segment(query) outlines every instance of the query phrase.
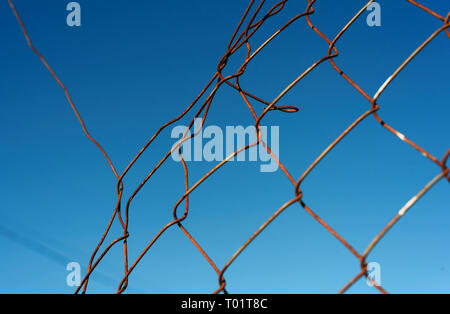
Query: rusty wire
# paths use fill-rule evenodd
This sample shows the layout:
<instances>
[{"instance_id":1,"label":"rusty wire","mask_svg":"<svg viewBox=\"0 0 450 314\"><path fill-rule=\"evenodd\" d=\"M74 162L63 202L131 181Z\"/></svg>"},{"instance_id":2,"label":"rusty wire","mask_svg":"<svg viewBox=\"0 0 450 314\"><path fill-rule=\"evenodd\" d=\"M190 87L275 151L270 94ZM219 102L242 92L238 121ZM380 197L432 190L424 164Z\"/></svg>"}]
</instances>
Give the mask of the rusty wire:
<instances>
[{"instance_id":1,"label":"rusty wire","mask_svg":"<svg viewBox=\"0 0 450 314\"><path fill-rule=\"evenodd\" d=\"M66 88L43 57L33 45L21 19L11 0L8 0L12 10L17 19L29 45L64 91L70 105L80 123L85 134L98 148L105 157L117 180L117 202L105 231L91 256L87 273L75 293L86 292L90 276L111 248L118 243L122 243L124 252L123 256L124 274L115 293L121 293L126 290L130 274L164 232L172 227L177 227L181 230L217 273L219 287L214 293L227 293L225 273L231 265L256 237L284 211L293 204L297 203L343 245L360 262L360 271L338 293L344 293L361 278L366 277L381 293L388 293L383 287L377 285L368 275L366 259L374 248L385 235L424 194L442 179L450 180L447 163L450 153L450 148L440 160L421 147L381 119L378 113L381 105L377 102L380 96L405 67L442 31L450 38L449 24L450 12L444 17L414 0L405 0L443 23L410 55L398 67L381 86L372 98L337 65L334 59L340 55L336 46L338 41L374 0L368 1L348 22L331 41L311 20L315 11L313 6L317 0L307 0L306 10L296 15L274 33L262 44L252 52L250 40L265 22L283 10L288 0L279 1L265 13L260 12L266 0L255 1L251 0L230 39L225 53L219 61L215 72L195 99L180 115L162 125L127 166L123 173L119 175L110 159L99 143L90 135ZM362 254L360 253L322 218L317 215L314 210L307 206L301 186L305 179L326 156L334 148L366 118L373 117L382 127L426 157L438 167L439 171L435 178L428 183L399 210L392 219L375 237ZM294 197L272 214L232 256L220 269L183 224L189 213L189 197L192 192L236 155L256 145L262 145L272 157L294 187ZM276 110L287 113L294 113L299 110L294 106L277 106L278 102L307 75L327 60L337 73L362 95L369 104L368 108L335 139L309 166L303 174L296 180L263 140L260 131L261 120L271 111ZM210 108L217 92L225 83L238 92L255 122L257 141L240 148L216 165L191 186L188 179L188 167L181 153L181 144L197 135L205 123ZM247 65L276 37L292 24L303 18L311 29L328 44L328 51L295 79L273 101L266 101L242 88L239 79L245 72ZM184 174L185 193L178 199L173 208L173 220L161 228L131 264L128 259L127 239L131 236L128 230L130 209L133 199L175 150L178 150ZM122 198L124 186L123 180L128 172L163 130L186 116L198 104L198 108L187 129L193 129L195 119L201 117L201 125L188 136L186 131L178 145L171 148L146 176L129 197L123 211ZM230 58L240 49L246 49L245 59L235 74L223 76L223 72ZM97 256L116 218L123 229L123 234L114 240ZM264 106L262 111L258 116L257 109L250 102L250 98ZM184 202L184 211L180 218L178 207ZM199 104L202 97L206 98Z\"/></svg>"}]
</instances>

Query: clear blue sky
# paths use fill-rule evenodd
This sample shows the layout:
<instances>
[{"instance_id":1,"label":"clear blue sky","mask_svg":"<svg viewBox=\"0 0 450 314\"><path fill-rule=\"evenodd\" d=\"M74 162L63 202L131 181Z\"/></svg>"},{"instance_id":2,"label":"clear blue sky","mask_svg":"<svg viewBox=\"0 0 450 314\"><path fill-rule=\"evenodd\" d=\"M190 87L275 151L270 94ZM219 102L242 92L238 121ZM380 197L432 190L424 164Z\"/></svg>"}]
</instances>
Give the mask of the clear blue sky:
<instances>
[{"instance_id":1,"label":"clear blue sky","mask_svg":"<svg viewBox=\"0 0 450 314\"><path fill-rule=\"evenodd\" d=\"M69 28L66 24L66 1L18 1L14 1L33 41L68 88L91 133L100 141L120 172L161 124L178 115L194 98L210 78L248 1L130 1L82 1L82 28ZM0 158L2 202L0 212L0 292L72 293L73 289L66 286L66 264L75 260L84 268L112 213L115 203L115 178L100 152L84 135L62 91L28 46L6 0L0 2L0 140L2 144ZM344 140L304 182L304 201L360 252L407 201L440 172L438 167L369 118ZM242 254L225 274L231 293L335 293L360 271L357 259L297 204L289 208ZM191 213L184 224L221 268L241 244L276 210L293 196L293 188L282 172L260 173L258 163L231 163L208 180L190 198ZM391 293L450 292L450 215L448 182L440 181L386 236L368 259L382 264L382 286ZM367 101L333 70L328 62L314 70L280 102L284 105L297 105L301 110L295 114L272 113L263 120L265 125L280 125L280 158L296 179L333 139L370 106ZM441 159L449 145L448 102L449 39L442 32L400 75L379 99L381 118ZM340 55L335 62L371 96L404 59L442 23L404 0L382 1L382 27L370 28L365 24L366 12L338 42ZM177 227L164 234L130 277L129 292L171 293L176 292L209 293L217 289L217 275ZM251 63L242 82L244 87L268 101L277 96L289 83L327 51L327 46L307 25L305 20L299 20ZM130 214L130 256L133 260L162 226L172 219L172 207L183 193L182 165L169 160L135 199ZM311 20L331 39L363 5L365 1L318 0ZM253 120L241 98L227 86L218 93L208 117L208 125L251 125ZM90 292L114 292L122 276L122 245L115 246L90 281ZM173 143L167 129L125 179L125 199ZM278 26L305 9L308 1L289 1L282 13L262 27L253 44L262 43ZM191 185L215 164L191 163ZM419 1L445 16L449 9L448 0ZM349 290L355 293L376 292L362 281ZM109 241L120 235L121 229L115 224Z\"/></svg>"}]
</instances>

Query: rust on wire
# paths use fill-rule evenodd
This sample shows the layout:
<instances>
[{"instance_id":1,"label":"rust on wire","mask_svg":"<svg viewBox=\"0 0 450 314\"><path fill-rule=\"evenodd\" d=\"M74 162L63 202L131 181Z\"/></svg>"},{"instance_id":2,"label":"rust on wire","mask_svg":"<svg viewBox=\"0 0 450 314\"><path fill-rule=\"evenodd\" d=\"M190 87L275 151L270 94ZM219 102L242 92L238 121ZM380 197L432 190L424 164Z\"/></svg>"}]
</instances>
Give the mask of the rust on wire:
<instances>
[{"instance_id":1,"label":"rust on wire","mask_svg":"<svg viewBox=\"0 0 450 314\"><path fill-rule=\"evenodd\" d=\"M96 146L104 156L116 179L117 202L103 234L92 254L87 271L76 293L87 291L90 276L112 247L121 243L123 247L123 262L124 272L116 292L120 294L126 290L130 276L139 263L148 253L156 241L170 228L178 227L218 275L218 288L213 293L227 293L225 273L242 252L281 214L292 205L297 203L351 253L361 265L358 274L347 283L338 293L344 293L361 278L367 278L379 292L388 293L385 289L374 282L368 275L366 259L375 247L392 227L438 182L443 179L450 180L447 163L450 153L450 148L442 159L434 156L381 119L379 113L380 105L377 100L390 84L411 61L438 35L444 31L450 39L449 25L450 13L445 17L413 0L406 1L437 19L441 24L412 54L407 57L379 88L374 97L370 96L336 64L335 59L340 55L337 46L340 39L373 1L368 1L337 33L336 38L330 39L313 23L315 0L307 0L305 11L297 14L283 25L259 46L252 50L250 41L265 22L282 11L289 0L279 1L264 13L262 9L266 0L250 1L232 35L229 41L224 55L220 58L214 73L194 100L178 116L163 124L150 138L121 174L117 172L111 160L101 146L89 133L67 89L38 50L33 45L22 21L12 1L7 0L22 30L28 44L63 90L70 105L81 125L83 132ZM401 208L392 219L375 237L362 254L358 251L312 209L306 205L301 185L315 168L349 133L354 132L360 123L371 116L385 129L434 163L439 170L433 179ZM189 196L205 181L236 155L256 145L262 145L276 162L293 187L293 198L287 201L268 218L237 250L221 268L217 265L183 224L189 213ZM260 129L262 119L272 111L276 110L286 113L295 113L300 110L294 105L277 106L278 102L295 86L319 66L328 61L334 70L358 92L367 101L368 107L322 152L318 156L296 180L287 168L272 152L269 146L263 141ZM258 140L238 149L211 169L195 183L190 184L187 165L181 153L181 144L198 135L205 122L217 91L224 86L229 86L239 94L253 119ZM240 83L240 77L244 75L248 64L288 27L301 19L328 45L328 50L287 86L270 102L244 89ZM134 261L129 261L127 240L131 237L128 229L131 206L134 198L175 150L179 154L184 175L184 193L175 203L173 209L173 219L160 229ZM124 185L123 180L136 162L146 151L164 129L185 117L194 110L188 129L176 146L172 147L148 173L122 206ZM241 49L246 50L246 57L235 74L224 76L223 72L232 56ZM111 242L100 252L115 220L119 220L123 233ZM194 120L201 117L199 129L195 130ZM178 208L184 203L184 210L180 216ZM257 107L251 103L250 99L263 106Z\"/></svg>"}]
</instances>

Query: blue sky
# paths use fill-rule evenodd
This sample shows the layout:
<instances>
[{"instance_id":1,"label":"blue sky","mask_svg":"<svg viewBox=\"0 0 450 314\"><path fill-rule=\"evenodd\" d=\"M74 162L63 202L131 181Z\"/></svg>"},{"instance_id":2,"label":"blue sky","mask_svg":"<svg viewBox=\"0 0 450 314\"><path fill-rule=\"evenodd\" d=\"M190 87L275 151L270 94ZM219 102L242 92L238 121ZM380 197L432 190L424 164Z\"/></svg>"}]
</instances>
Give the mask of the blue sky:
<instances>
[{"instance_id":1,"label":"blue sky","mask_svg":"<svg viewBox=\"0 0 450 314\"><path fill-rule=\"evenodd\" d=\"M91 133L103 146L120 172L161 125L181 113L211 78L248 1L81 1L83 27L71 28L66 25L66 1L16 1L16 6L35 45L68 88ZM0 156L2 203L0 214L0 279L0 292L70 293L74 290L66 285L66 264L75 260L85 267L113 211L116 201L114 176L98 149L85 137L59 86L27 45L6 0L0 3L0 39L3 44L0 53L0 140L3 148ZM369 118L362 123L313 171L303 185L304 201L360 252L407 201L440 172L438 167ZM256 239L225 274L230 293L335 293L360 271L357 259L298 205L292 206ZM278 208L293 197L293 188L282 172L259 173L259 163L230 163L194 191L190 199L191 210L185 225L220 268L244 242ZM381 264L383 288L392 293L450 292L450 217L448 181L440 181L384 238L368 259ZM280 158L297 180L311 162L354 120L369 108L369 103L326 62L314 70L279 103L301 108L295 115L274 112L264 118L263 125L280 125ZM380 97L380 117L440 159L448 148L450 110L448 104L449 39L442 32L399 76ZM382 27L367 27L365 12L337 44L340 53L335 62L371 96L404 59L443 23L404 0L381 1ZM170 293L210 293L217 288L217 275L176 226L161 237L130 277L129 292ZM300 19L253 60L241 82L250 91L267 100L274 99L292 80L327 52L327 45ZM171 219L173 205L184 192L182 165L169 160L135 198L130 215L130 258L134 260L152 237ZM311 20L331 39L363 5L365 1L317 1ZM211 125L251 125L253 120L245 104L235 92L224 85L213 102L207 122ZM122 245L115 246L90 280L90 292L114 292L123 274ZM125 179L125 200L173 143L169 129L163 132ZM289 1L283 11L265 24L253 41L254 48L281 25L306 8L307 1ZM215 163L189 163L191 185L213 167ZM447 0L420 1L445 17L449 9ZM348 292L356 293L376 292L361 281ZM120 227L115 224L109 242L120 235Z\"/></svg>"}]
</instances>

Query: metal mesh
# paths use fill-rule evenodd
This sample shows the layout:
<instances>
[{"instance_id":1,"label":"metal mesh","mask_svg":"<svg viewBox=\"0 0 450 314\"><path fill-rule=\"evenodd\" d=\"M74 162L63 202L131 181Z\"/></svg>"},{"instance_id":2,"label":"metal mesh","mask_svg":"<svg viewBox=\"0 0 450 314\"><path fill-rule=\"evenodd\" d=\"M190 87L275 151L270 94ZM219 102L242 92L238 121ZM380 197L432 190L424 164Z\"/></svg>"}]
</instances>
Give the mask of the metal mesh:
<instances>
[{"instance_id":1,"label":"metal mesh","mask_svg":"<svg viewBox=\"0 0 450 314\"><path fill-rule=\"evenodd\" d=\"M194 245L217 273L218 287L214 293L227 293L225 272L255 238L284 211L290 206L297 203L351 252L361 265L360 270L339 292L344 293L358 280L365 277L382 293L387 293L385 289L373 281L368 274L366 259L385 235L419 199L441 179L450 181L449 170L446 163L450 154L450 148L443 157L436 157L382 120L378 113L380 105L377 101L382 93L408 64L438 35L443 32L450 38L449 25L450 13L445 17L413 0L406 0L412 5L442 22L441 26L437 29L410 55L406 58L381 86L374 96L370 96L336 64L335 59L339 54L337 44L347 31L373 1L366 3L332 39L328 38L313 21L314 7L316 0L308 0L305 11L295 16L274 33L261 45L254 50L251 40L264 23L283 10L288 0L280 1L264 13L263 9L264 0L259 1L251 0L229 42L225 53L220 59L215 73L194 101L177 117L161 126L129 164L123 172L119 174L107 154L100 145L89 133L66 88L42 56L33 45L11 0L8 0L30 47L41 60L64 91L68 101L79 121L85 134L98 148L105 157L117 180L117 202L104 234L92 254L87 272L76 293L87 291L89 277L112 247L116 245L123 245L123 257L124 273L116 292L121 293L126 290L130 275L158 239L170 228L179 228ZM328 154L335 147L364 120L373 118L384 128L431 161L438 167L436 177L428 183L396 213L394 217L378 234L362 253L354 249L352 245L326 222L326 217L319 217L312 208L308 207L303 198L302 184L307 177ZM189 196L205 181L236 155L256 145L263 145L295 188L294 197L278 209L272 215L230 258L222 267L218 266L188 231L183 224L188 217L189 211ZM291 106L276 106L279 102L295 85L300 84L304 77L325 62L330 63L342 79L348 82L367 102L368 108L352 123L322 152L299 178L295 179L262 139L260 125L263 118L274 110L289 113L297 112L298 108ZM135 163L164 129L185 117L188 113L195 112L189 126L192 134L184 133L183 142L199 134L200 129L194 130L194 120L199 117L202 121L200 128L204 125L217 91L225 85L232 87L241 97L253 117L257 137L257 141L239 149L212 168L198 181L190 185L188 179L188 167L181 153L181 146L171 148L161 159L123 204L123 180ZM271 43L273 39L295 22L303 18L311 29L328 44L328 51L284 89L274 100L266 101L241 87L240 78L245 75L247 65ZM132 235L128 232L130 207L134 198L155 172L167 161L173 150L178 150L184 172L185 193L176 202L173 208L173 220L161 228L135 260L129 261L127 241ZM225 76L221 75L227 67L228 60L239 50L247 51L244 61L235 74ZM106 246L105 240L115 219L119 221L124 233ZM178 207L185 207L183 211Z\"/></svg>"}]
</instances>

